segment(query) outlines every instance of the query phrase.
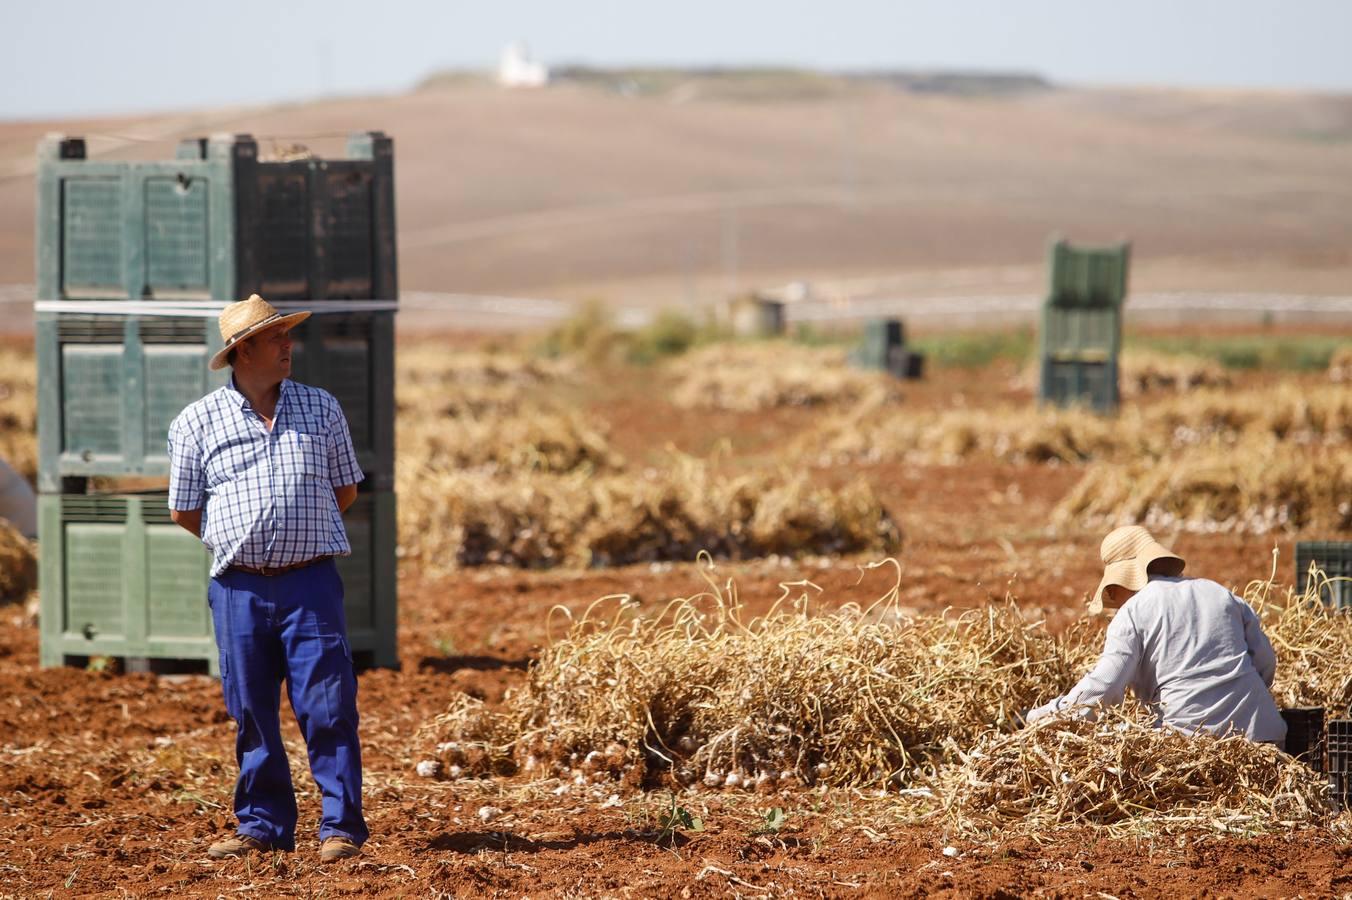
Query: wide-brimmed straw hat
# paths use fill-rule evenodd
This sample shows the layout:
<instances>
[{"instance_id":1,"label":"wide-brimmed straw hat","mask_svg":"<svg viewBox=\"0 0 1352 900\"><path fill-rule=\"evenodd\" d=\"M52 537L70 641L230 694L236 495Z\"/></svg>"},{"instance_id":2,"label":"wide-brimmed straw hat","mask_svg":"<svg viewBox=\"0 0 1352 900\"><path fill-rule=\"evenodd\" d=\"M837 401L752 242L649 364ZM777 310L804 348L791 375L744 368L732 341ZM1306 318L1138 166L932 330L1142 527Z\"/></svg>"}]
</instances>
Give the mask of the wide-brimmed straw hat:
<instances>
[{"instance_id":1,"label":"wide-brimmed straw hat","mask_svg":"<svg viewBox=\"0 0 1352 900\"><path fill-rule=\"evenodd\" d=\"M210 359L209 369L218 370L226 366L228 353L241 342L265 329L280 325L289 329L309 317L312 313L305 311L284 315L256 293L247 299L230 304L223 309L219 318L219 325L224 347Z\"/></svg>"},{"instance_id":2,"label":"wide-brimmed straw hat","mask_svg":"<svg viewBox=\"0 0 1352 900\"><path fill-rule=\"evenodd\" d=\"M1148 581L1148 570L1153 563L1160 563L1154 567L1157 574L1176 576L1181 574L1186 564L1183 558L1161 545L1146 528L1139 526L1124 526L1111 531L1101 543L1100 555L1105 568L1103 577L1089 605L1089 614L1094 615L1102 612L1105 590L1111 585L1119 585L1129 590L1138 591L1145 587Z\"/></svg>"}]
</instances>

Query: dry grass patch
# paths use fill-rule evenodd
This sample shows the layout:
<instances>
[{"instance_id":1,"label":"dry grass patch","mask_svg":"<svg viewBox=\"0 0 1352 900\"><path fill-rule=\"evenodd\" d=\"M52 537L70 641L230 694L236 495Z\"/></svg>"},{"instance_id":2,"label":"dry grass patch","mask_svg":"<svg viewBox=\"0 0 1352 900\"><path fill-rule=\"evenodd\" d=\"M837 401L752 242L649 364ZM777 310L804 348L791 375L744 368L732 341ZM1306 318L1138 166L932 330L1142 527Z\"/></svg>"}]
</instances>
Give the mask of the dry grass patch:
<instances>
[{"instance_id":1,"label":"dry grass patch","mask_svg":"<svg viewBox=\"0 0 1352 900\"><path fill-rule=\"evenodd\" d=\"M907 781L952 743L968 744L990 727L1014 728L1018 713L1067 689L1088 660L1083 640L1051 637L1012 603L955 615L909 617L900 612L895 589L876 603L819 610L818 589L807 581L784 585L780 601L765 616L745 618L733 583L718 585L709 568L707 592L648 611L620 598L605 598L568 626L531 669L527 685L510 693L499 710L463 699L424 730L445 774L522 773L531 777L620 778L634 786L670 783L749 789L805 784L884 785Z\"/></svg>"},{"instance_id":2,"label":"dry grass patch","mask_svg":"<svg viewBox=\"0 0 1352 900\"><path fill-rule=\"evenodd\" d=\"M1328 581L1324 572L1314 572L1304 595L1296 595L1293 590L1278 591L1272 580L1250 584L1245 591L1245 599L1259 615L1265 632L1275 649L1279 661L1272 692L1281 707L1324 707L1329 718L1345 716L1352 707L1352 612L1331 608L1320 602L1320 587Z\"/></svg>"},{"instance_id":3,"label":"dry grass patch","mask_svg":"<svg viewBox=\"0 0 1352 900\"><path fill-rule=\"evenodd\" d=\"M13 469L32 483L37 479L37 417L38 411L35 358L30 348L21 349L11 346L0 346L0 457Z\"/></svg>"},{"instance_id":4,"label":"dry grass patch","mask_svg":"<svg viewBox=\"0 0 1352 900\"><path fill-rule=\"evenodd\" d=\"M1227 532L1263 533L1302 530L1329 532L1352 532L1352 455L1343 450L1296 449L1272 439L1245 442L1232 446L1214 445L1192 449L1161 460L1145 459L1130 463L1094 465L1053 513L1058 524L1103 528L1125 524L1141 524L1158 531L1184 530L1204 533Z\"/></svg>"},{"instance_id":5,"label":"dry grass patch","mask_svg":"<svg viewBox=\"0 0 1352 900\"><path fill-rule=\"evenodd\" d=\"M1257 744L1240 735L1219 738L1206 734L1191 735L1169 728L1156 728L1154 715L1138 705L1101 710L1094 720L1069 716L1047 718L1013 734L989 734L960 757L960 764L942 769L934 783L949 818L961 832L980 833L1010 829L1048 835L1065 826L1100 826L1121 834L1202 830L1245 833L1326 823L1331 816L1326 780L1304 764L1270 746Z\"/></svg>"},{"instance_id":6,"label":"dry grass patch","mask_svg":"<svg viewBox=\"0 0 1352 900\"><path fill-rule=\"evenodd\" d=\"M781 341L754 343L719 343L688 353L668 365L672 383L671 401L680 408L748 412L795 406L850 405L869 397L891 402L900 395L895 379L886 374L852 369L847 362L844 348L810 348Z\"/></svg>"},{"instance_id":7,"label":"dry grass patch","mask_svg":"<svg viewBox=\"0 0 1352 900\"><path fill-rule=\"evenodd\" d=\"M6 520L0 518L0 603L22 601L37 587L37 562L33 544Z\"/></svg>"},{"instance_id":8,"label":"dry grass patch","mask_svg":"<svg viewBox=\"0 0 1352 900\"><path fill-rule=\"evenodd\" d=\"M953 465L972 459L990 459L1015 463L1163 459L1184 448L1243 444L1270 439L1304 447L1340 447L1352 442L1352 394L1340 387L1319 387L1312 390L1287 385L1241 393L1202 391L1144 404L1128 404L1113 418L1075 409L1038 408L1031 405L949 410L933 415L867 402L832 418L797 443L800 452L814 455L822 465L893 461Z\"/></svg>"},{"instance_id":9,"label":"dry grass patch","mask_svg":"<svg viewBox=\"0 0 1352 900\"><path fill-rule=\"evenodd\" d=\"M1336 383L1352 382L1352 345L1346 345L1335 350L1330 359L1328 370L1329 379Z\"/></svg>"},{"instance_id":10,"label":"dry grass patch","mask_svg":"<svg viewBox=\"0 0 1352 900\"><path fill-rule=\"evenodd\" d=\"M668 467L641 475L540 475L526 474L494 479L471 473L430 472L402 482L399 509L401 543L407 558L417 561L424 570L445 572L464 565L499 564L527 567L622 565L635 562L690 559L703 549L722 559L780 555L886 552L900 544L900 532L870 486L861 480L837 490L814 486L804 474L765 472L739 476L719 475L699 460L677 459Z\"/></svg>"},{"instance_id":11,"label":"dry grass patch","mask_svg":"<svg viewBox=\"0 0 1352 900\"><path fill-rule=\"evenodd\" d=\"M399 490L418 495L418 481L467 470L478 470L484 474L530 472L616 471L624 467L624 459L612 450L602 430L588 424L581 415L552 401L551 388L574 381L577 375L569 364L504 353L450 352L429 344L415 344L410 351L400 353L397 392L397 444L399 455Z\"/></svg>"},{"instance_id":12,"label":"dry grass patch","mask_svg":"<svg viewBox=\"0 0 1352 900\"><path fill-rule=\"evenodd\" d=\"M1124 350L1119 359L1119 387L1123 398L1134 398L1154 394L1185 394L1201 388L1229 387L1232 382L1231 377L1219 363L1212 359L1178 354L1169 354L1146 350Z\"/></svg>"}]
</instances>

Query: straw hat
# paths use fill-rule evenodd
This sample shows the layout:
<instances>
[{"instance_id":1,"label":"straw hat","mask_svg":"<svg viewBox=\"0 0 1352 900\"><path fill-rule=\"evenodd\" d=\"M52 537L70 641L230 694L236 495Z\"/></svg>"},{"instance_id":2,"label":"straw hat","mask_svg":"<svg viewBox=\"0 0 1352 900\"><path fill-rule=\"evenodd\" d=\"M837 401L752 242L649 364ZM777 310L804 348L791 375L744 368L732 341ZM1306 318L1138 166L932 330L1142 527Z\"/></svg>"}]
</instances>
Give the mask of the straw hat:
<instances>
[{"instance_id":1,"label":"straw hat","mask_svg":"<svg viewBox=\"0 0 1352 900\"><path fill-rule=\"evenodd\" d=\"M280 324L289 329L309 317L312 313L305 311L284 315L257 294L253 294L247 299L230 304L223 309L219 318L219 325L224 347L210 359L209 368L217 371L227 365L226 359L230 351L241 342L263 330Z\"/></svg>"},{"instance_id":2,"label":"straw hat","mask_svg":"<svg viewBox=\"0 0 1352 900\"><path fill-rule=\"evenodd\" d=\"M1102 612L1104 595L1108 585L1119 585L1129 590L1138 591L1146 586L1148 579L1148 570L1152 563L1161 562L1156 568L1156 573L1171 576L1181 575L1186 561L1156 541L1148 530L1140 526L1124 526L1111 531L1102 542L1100 552L1105 568L1103 577L1089 605L1089 614L1094 615Z\"/></svg>"}]
</instances>

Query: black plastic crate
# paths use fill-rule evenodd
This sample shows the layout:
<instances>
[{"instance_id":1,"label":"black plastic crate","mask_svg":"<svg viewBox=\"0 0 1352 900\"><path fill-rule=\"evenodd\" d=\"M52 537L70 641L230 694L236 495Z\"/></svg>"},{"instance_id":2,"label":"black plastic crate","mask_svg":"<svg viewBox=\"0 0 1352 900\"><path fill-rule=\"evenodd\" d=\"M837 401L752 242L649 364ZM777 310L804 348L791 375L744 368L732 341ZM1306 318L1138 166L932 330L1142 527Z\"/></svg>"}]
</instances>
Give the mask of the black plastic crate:
<instances>
[{"instance_id":1,"label":"black plastic crate","mask_svg":"<svg viewBox=\"0 0 1352 900\"><path fill-rule=\"evenodd\" d=\"M1320 707L1282 709L1280 712L1287 726L1287 732L1285 742L1285 751L1304 762L1317 772L1324 771L1325 743L1325 710Z\"/></svg>"},{"instance_id":2,"label":"black plastic crate","mask_svg":"<svg viewBox=\"0 0 1352 900\"><path fill-rule=\"evenodd\" d=\"M1331 800L1334 806L1339 812L1349 808L1349 793L1352 788L1352 776L1330 773L1328 778Z\"/></svg>"},{"instance_id":3,"label":"black plastic crate","mask_svg":"<svg viewBox=\"0 0 1352 900\"><path fill-rule=\"evenodd\" d=\"M1327 722L1326 750L1327 760L1327 771L1332 774L1345 776L1352 775L1352 719L1332 719Z\"/></svg>"},{"instance_id":4,"label":"black plastic crate","mask_svg":"<svg viewBox=\"0 0 1352 900\"><path fill-rule=\"evenodd\" d=\"M1321 587L1320 596L1325 605L1337 608L1352 608L1352 541L1310 541L1297 542L1295 552L1296 585L1298 593L1303 594L1309 582L1311 565L1323 572L1331 581Z\"/></svg>"}]
</instances>

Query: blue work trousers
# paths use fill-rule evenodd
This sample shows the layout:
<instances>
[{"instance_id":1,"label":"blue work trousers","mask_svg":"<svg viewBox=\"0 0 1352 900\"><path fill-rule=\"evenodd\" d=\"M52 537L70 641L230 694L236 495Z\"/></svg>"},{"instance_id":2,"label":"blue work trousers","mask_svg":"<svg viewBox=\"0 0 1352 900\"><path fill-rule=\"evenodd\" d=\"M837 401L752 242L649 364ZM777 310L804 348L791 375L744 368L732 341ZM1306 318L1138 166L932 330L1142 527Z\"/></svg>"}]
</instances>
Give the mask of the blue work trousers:
<instances>
[{"instance_id":1,"label":"blue work trousers","mask_svg":"<svg viewBox=\"0 0 1352 900\"><path fill-rule=\"evenodd\" d=\"M283 681L307 748L311 771L323 799L318 839L342 835L361 845L369 835L361 810L361 762L356 701L357 685L346 635L342 583L334 560L328 560L272 578L229 570L211 579L208 593L220 657L220 672L227 711L237 722L236 756L240 772L234 797L239 832L281 849L293 850L298 813L287 756L280 730L280 692Z\"/></svg>"}]
</instances>

